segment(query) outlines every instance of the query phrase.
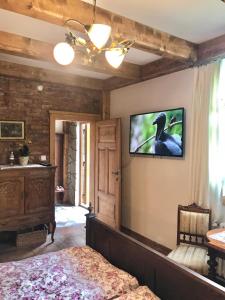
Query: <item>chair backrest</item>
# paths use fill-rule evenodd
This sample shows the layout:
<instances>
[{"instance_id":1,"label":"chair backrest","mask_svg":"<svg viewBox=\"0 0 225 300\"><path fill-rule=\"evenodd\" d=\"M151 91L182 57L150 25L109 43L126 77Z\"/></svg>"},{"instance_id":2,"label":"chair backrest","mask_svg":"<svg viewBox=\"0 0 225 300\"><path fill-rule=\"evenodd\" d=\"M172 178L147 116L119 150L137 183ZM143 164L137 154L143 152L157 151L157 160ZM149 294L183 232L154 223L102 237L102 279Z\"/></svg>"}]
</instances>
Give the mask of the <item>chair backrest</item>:
<instances>
[{"instance_id":1,"label":"chair backrest","mask_svg":"<svg viewBox=\"0 0 225 300\"><path fill-rule=\"evenodd\" d=\"M196 245L204 245L206 239L206 235L207 231L211 228L211 209L205 209L193 203L193 204L186 206L178 205L178 216L177 241L177 245L184 243Z\"/></svg>"}]
</instances>

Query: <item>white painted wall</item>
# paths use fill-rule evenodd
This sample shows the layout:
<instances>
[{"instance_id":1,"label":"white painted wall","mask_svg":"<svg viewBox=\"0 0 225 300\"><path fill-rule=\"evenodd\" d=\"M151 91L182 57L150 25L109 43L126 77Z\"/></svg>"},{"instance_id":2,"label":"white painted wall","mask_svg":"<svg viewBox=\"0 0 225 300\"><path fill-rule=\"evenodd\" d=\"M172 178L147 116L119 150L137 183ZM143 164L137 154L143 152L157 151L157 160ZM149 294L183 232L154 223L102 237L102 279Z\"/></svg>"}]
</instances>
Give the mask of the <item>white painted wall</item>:
<instances>
[{"instance_id":1,"label":"white painted wall","mask_svg":"<svg viewBox=\"0 0 225 300\"><path fill-rule=\"evenodd\" d=\"M194 71L190 69L158 78L138 84L113 91L111 97L111 118L120 117L122 120L122 224L127 227L153 240L170 248L174 248L176 243L177 217L177 208L178 204L187 204L190 202L188 198L188 177L189 155L189 142L191 115L191 106L193 87ZM183 159L177 158L130 157L129 153L129 117L131 114L176 108L177 107L184 107L186 112L185 145L185 155Z\"/></svg>"}]
</instances>

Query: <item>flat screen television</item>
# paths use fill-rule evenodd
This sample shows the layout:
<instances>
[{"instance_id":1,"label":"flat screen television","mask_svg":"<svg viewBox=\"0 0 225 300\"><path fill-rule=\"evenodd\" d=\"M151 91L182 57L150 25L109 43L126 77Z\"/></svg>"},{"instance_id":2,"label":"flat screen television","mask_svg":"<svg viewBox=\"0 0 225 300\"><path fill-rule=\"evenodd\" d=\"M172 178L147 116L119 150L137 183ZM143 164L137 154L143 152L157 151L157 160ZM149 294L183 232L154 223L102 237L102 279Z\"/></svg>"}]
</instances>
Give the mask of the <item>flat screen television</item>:
<instances>
[{"instance_id":1,"label":"flat screen television","mask_svg":"<svg viewBox=\"0 0 225 300\"><path fill-rule=\"evenodd\" d=\"M146 113L133 115L130 116L130 146L129 148L130 154L135 154L152 155L163 156L182 157L184 153L184 108L177 108L173 109Z\"/></svg>"}]
</instances>

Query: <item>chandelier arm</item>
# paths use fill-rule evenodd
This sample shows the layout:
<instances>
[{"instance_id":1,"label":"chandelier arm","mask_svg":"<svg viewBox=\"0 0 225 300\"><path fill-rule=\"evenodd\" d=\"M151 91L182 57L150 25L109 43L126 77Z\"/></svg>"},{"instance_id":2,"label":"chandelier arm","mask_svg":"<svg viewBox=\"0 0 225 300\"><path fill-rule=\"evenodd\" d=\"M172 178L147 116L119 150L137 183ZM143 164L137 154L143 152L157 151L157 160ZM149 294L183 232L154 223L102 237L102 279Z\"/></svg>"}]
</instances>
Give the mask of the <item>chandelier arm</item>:
<instances>
[{"instance_id":1,"label":"chandelier arm","mask_svg":"<svg viewBox=\"0 0 225 300\"><path fill-rule=\"evenodd\" d=\"M130 47L136 42L133 40L124 40L118 43L118 44L123 46L126 47Z\"/></svg>"},{"instance_id":2,"label":"chandelier arm","mask_svg":"<svg viewBox=\"0 0 225 300\"><path fill-rule=\"evenodd\" d=\"M72 19L69 19L64 22L64 26L70 27L67 25L69 22L73 22L78 24L84 27L85 30L85 24L84 24L81 22L77 20L70 18Z\"/></svg>"},{"instance_id":3,"label":"chandelier arm","mask_svg":"<svg viewBox=\"0 0 225 300\"><path fill-rule=\"evenodd\" d=\"M108 51L114 49L122 49L120 48L125 49L126 47L129 51L129 48L136 42L134 41L128 40L124 40L122 41L117 43L117 44L114 42L112 42L111 46L107 47L101 49L101 52Z\"/></svg>"}]
</instances>

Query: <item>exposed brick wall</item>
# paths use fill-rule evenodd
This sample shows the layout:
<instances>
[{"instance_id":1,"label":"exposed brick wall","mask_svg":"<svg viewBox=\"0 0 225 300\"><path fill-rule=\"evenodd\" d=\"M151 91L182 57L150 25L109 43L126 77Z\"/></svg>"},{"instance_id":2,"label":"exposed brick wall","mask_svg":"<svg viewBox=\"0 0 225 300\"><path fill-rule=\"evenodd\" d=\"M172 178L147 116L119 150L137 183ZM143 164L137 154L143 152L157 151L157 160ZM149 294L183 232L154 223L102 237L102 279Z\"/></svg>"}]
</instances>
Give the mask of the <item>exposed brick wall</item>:
<instances>
[{"instance_id":1,"label":"exposed brick wall","mask_svg":"<svg viewBox=\"0 0 225 300\"><path fill-rule=\"evenodd\" d=\"M49 110L53 110L90 113L100 113L101 92L97 91L49 83L43 83L44 89L41 93L37 91L37 86L41 83L36 81L12 78L0 76L0 120L12 120L25 121L25 137L33 142L30 148L31 151L30 160L36 162L41 154L45 154L49 157ZM0 164L7 163L11 149L18 148L18 142L13 144L12 141L0 141Z\"/></svg>"}]
</instances>

